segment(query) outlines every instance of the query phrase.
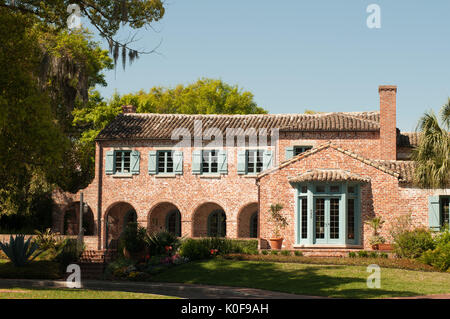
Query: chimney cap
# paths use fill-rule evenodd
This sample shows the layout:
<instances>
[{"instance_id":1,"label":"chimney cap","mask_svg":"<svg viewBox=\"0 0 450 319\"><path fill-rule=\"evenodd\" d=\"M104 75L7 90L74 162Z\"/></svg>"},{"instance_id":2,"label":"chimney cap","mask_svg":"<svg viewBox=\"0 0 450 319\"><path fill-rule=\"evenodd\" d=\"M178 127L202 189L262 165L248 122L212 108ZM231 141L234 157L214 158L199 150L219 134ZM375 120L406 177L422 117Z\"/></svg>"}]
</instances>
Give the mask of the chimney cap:
<instances>
[{"instance_id":1,"label":"chimney cap","mask_svg":"<svg viewBox=\"0 0 450 319\"><path fill-rule=\"evenodd\" d=\"M123 113L136 113L136 107L133 105L123 105L122 108Z\"/></svg>"},{"instance_id":2,"label":"chimney cap","mask_svg":"<svg viewBox=\"0 0 450 319\"><path fill-rule=\"evenodd\" d=\"M393 91L397 92L397 86L395 85L380 85L379 88L379 93L380 91L389 90L395 90Z\"/></svg>"}]
</instances>

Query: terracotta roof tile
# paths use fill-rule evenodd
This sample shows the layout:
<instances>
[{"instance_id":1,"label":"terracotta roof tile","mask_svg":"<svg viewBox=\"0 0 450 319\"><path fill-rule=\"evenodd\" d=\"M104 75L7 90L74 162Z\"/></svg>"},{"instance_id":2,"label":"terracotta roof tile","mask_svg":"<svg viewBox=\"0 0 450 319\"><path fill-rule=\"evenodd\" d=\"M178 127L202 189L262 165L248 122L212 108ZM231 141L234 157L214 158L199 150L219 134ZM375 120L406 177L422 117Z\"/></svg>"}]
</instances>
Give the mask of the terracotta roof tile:
<instances>
[{"instance_id":1,"label":"terracotta roof tile","mask_svg":"<svg viewBox=\"0 0 450 319\"><path fill-rule=\"evenodd\" d=\"M245 130L250 128L259 129L264 128L268 130L276 128L281 130L296 131L375 131L379 130L379 112L356 112L354 113L335 113L305 114L263 114L241 115L201 115L167 114L131 113L118 115L113 122L100 132L97 138L99 140L106 139L110 140L131 139L170 139L171 135L176 128L187 128L193 135L194 125L194 121L201 121L203 130L213 127L220 129L223 133L228 128L241 128Z\"/></svg>"},{"instance_id":2,"label":"terracotta roof tile","mask_svg":"<svg viewBox=\"0 0 450 319\"><path fill-rule=\"evenodd\" d=\"M353 173L349 171L337 169L314 169L301 174L295 177L289 179L289 182L293 183L297 183L311 181L327 181L331 182L344 181L348 181L369 182L371 178L361 176L357 174Z\"/></svg>"}]
</instances>

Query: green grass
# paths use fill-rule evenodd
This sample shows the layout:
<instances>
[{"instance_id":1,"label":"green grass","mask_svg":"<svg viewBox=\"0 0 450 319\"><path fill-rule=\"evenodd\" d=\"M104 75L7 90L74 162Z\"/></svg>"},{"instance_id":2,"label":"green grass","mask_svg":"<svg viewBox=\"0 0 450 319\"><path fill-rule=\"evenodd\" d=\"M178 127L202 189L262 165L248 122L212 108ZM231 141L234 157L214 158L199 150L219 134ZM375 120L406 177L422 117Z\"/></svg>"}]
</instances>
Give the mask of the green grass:
<instances>
[{"instance_id":1,"label":"green grass","mask_svg":"<svg viewBox=\"0 0 450 319\"><path fill-rule=\"evenodd\" d=\"M175 297L172 297L142 293L138 293L114 291L89 290L81 289L39 289L31 288L33 289L14 288L10 289L6 288L0 288L0 299L171 299Z\"/></svg>"},{"instance_id":2,"label":"green grass","mask_svg":"<svg viewBox=\"0 0 450 319\"><path fill-rule=\"evenodd\" d=\"M236 261L220 259L212 259L212 260L193 262L169 269L153 277L154 281L217 285L256 288L304 295L336 297L341 298L372 298L401 297L450 293L450 273L428 272L415 271L387 268L381 268L381 289L368 289L366 282L367 278L370 274L366 271L366 266L328 265L311 265L295 263L284 263L253 261Z\"/></svg>"}]
</instances>

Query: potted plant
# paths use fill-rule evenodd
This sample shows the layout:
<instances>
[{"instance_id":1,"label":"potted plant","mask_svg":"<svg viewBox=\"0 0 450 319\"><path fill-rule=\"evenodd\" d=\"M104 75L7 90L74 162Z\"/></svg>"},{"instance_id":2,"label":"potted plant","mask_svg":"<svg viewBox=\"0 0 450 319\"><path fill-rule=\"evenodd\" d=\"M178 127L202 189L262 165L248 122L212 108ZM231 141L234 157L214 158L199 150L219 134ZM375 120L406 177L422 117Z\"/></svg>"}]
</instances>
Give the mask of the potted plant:
<instances>
[{"instance_id":1,"label":"potted plant","mask_svg":"<svg viewBox=\"0 0 450 319\"><path fill-rule=\"evenodd\" d=\"M383 236L379 235L379 231L385 222L380 216L376 217L375 217L368 221L366 221L366 224L370 226L374 232L369 240L370 245L371 245L373 250L380 250L380 246L385 244L385 239Z\"/></svg>"},{"instance_id":2,"label":"potted plant","mask_svg":"<svg viewBox=\"0 0 450 319\"><path fill-rule=\"evenodd\" d=\"M139 261L144 260L147 254L146 240L146 228L139 226L137 222L128 223L122 235L123 251L124 257L128 259L132 259L139 262Z\"/></svg>"},{"instance_id":3,"label":"potted plant","mask_svg":"<svg viewBox=\"0 0 450 319\"><path fill-rule=\"evenodd\" d=\"M280 204L272 204L269 211L271 215L270 214L270 219L274 227L273 230L273 235L271 239L270 237L270 245L272 249L281 249L284 238L281 237L281 229L285 229L288 224L286 219L281 213L282 208L283 210L283 206Z\"/></svg>"}]
</instances>

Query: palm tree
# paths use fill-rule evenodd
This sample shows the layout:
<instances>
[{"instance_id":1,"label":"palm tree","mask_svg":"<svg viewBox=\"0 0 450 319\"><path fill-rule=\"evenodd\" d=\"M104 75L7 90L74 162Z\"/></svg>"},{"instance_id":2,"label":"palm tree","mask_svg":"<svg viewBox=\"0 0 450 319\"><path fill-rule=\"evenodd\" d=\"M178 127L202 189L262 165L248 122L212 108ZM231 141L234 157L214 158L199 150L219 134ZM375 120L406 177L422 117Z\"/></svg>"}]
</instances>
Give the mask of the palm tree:
<instances>
[{"instance_id":1,"label":"palm tree","mask_svg":"<svg viewBox=\"0 0 450 319\"><path fill-rule=\"evenodd\" d=\"M420 133L419 145L413 151L412 158L416 163L414 174L414 180L417 185L424 188L444 188L450 184L450 137L449 133L450 127L450 97L447 103L442 107L440 116L442 121L442 127L433 111L428 112L423 115L419 121L417 129Z\"/></svg>"}]
</instances>

